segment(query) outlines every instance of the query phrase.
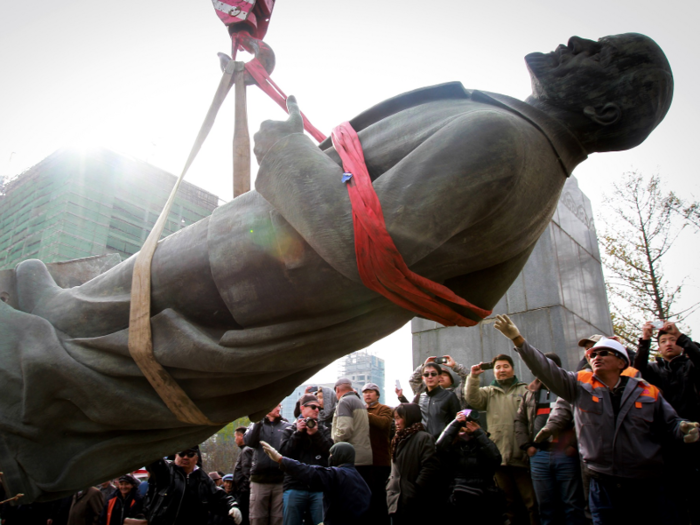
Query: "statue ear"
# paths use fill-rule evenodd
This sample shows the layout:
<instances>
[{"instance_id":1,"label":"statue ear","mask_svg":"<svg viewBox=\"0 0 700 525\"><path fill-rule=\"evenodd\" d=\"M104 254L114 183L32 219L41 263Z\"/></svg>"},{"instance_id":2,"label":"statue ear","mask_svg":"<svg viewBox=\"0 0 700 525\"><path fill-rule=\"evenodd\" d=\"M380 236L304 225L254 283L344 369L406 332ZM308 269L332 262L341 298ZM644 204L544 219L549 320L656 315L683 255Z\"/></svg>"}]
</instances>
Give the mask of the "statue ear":
<instances>
[{"instance_id":1,"label":"statue ear","mask_svg":"<svg viewBox=\"0 0 700 525\"><path fill-rule=\"evenodd\" d=\"M619 121L622 115L622 112L618 105L614 103L606 103L600 111L591 106L586 106L583 111L584 115L598 124L605 126L614 124Z\"/></svg>"}]
</instances>

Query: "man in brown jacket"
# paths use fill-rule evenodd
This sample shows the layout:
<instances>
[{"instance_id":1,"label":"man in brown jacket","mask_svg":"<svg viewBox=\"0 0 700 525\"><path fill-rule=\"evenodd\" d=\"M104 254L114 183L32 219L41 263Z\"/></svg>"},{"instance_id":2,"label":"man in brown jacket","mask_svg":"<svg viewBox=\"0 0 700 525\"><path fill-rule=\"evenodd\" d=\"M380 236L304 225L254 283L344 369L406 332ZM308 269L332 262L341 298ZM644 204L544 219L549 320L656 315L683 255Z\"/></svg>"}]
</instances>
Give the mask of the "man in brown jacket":
<instances>
[{"instance_id":1,"label":"man in brown jacket","mask_svg":"<svg viewBox=\"0 0 700 525\"><path fill-rule=\"evenodd\" d=\"M387 507L385 486L391 470L391 456L390 451L393 416L393 412L391 408L378 402L381 394L378 384L368 383L363 387L362 392L367 408L370 432L370 442L372 450L373 462L369 481L369 485L372 492L372 498L370 506L369 519L370 524L385 525L389 523Z\"/></svg>"},{"instance_id":2,"label":"man in brown jacket","mask_svg":"<svg viewBox=\"0 0 700 525\"><path fill-rule=\"evenodd\" d=\"M97 525L104 503L103 495L100 490L94 487L90 487L87 489L74 494L68 520L68 525Z\"/></svg>"}]
</instances>

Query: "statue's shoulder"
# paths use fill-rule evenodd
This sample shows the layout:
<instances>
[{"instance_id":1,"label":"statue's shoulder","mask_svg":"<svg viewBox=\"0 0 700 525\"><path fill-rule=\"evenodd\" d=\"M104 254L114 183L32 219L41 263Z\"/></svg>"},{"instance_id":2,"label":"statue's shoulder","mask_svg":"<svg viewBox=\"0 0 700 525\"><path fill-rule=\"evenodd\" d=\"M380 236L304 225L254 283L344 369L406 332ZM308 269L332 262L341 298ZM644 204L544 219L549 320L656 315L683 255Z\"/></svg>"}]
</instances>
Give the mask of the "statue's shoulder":
<instances>
[{"instance_id":1,"label":"statue's shoulder","mask_svg":"<svg viewBox=\"0 0 700 525\"><path fill-rule=\"evenodd\" d=\"M437 85L419 88L396 96L381 102L364 111L349 121L355 131L359 132L375 123L407 109L432 102L451 100L466 100L471 99L473 91L467 89L459 82L455 81ZM322 150L332 145L329 137L319 145Z\"/></svg>"},{"instance_id":2,"label":"statue's shoulder","mask_svg":"<svg viewBox=\"0 0 700 525\"><path fill-rule=\"evenodd\" d=\"M450 82L421 88L401 94L386 100L372 107L353 118L350 122L354 129L358 131L370 125L391 115L409 108L432 102L447 100L461 100L470 99L473 92L464 88L460 82Z\"/></svg>"}]
</instances>

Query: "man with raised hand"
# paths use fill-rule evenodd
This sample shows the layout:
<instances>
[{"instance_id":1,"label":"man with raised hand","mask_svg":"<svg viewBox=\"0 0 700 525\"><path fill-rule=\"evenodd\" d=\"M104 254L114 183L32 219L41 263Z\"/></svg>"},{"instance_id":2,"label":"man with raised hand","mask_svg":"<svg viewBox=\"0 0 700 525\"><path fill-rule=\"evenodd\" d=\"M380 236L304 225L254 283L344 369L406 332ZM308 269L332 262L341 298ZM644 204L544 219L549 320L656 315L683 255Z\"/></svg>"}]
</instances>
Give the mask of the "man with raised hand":
<instances>
[{"instance_id":1,"label":"man with raised hand","mask_svg":"<svg viewBox=\"0 0 700 525\"><path fill-rule=\"evenodd\" d=\"M630 364L626 349L615 340L602 339L587 351L593 371L567 372L526 342L514 323L505 315L498 315L494 327L512 341L516 350L533 374L547 384L551 391L573 404L577 436L582 459L592 473L589 502L595 524L643 523L674 523L674 508L668 503L663 482L664 466L662 455L662 443L677 446L698 441L698 423L682 420L660 394L658 389L644 380L624 373Z\"/></svg>"},{"instance_id":2,"label":"man with raised hand","mask_svg":"<svg viewBox=\"0 0 700 525\"><path fill-rule=\"evenodd\" d=\"M654 327L652 322L645 323L642 327L642 335L639 340L637 354L634 360L634 367L641 372L643 378L658 388L680 417L693 421L700 421L700 349L697 344L679 330L673 322L665 321L656 336L659 356L650 363L649 356ZM668 450L665 458L671 470L671 493L681 513L694 525L700 524L700 503L696 495L700 492L700 444L696 444L686 450Z\"/></svg>"},{"instance_id":3,"label":"man with raised hand","mask_svg":"<svg viewBox=\"0 0 700 525\"><path fill-rule=\"evenodd\" d=\"M532 525L539 524L536 498L528 467L528 458L524 451L520 449L516 440L515 425L518 410L527 390L527 384L519 380L515 374L513 359L508 354L498 354L491 360L495 378L490 385L480 386L480 376L484 371L480 365L473 365L465 387L465 399L472 408L485 411L489 431L501 454L502 463L496 470L495 479L500 489L504 491L506 498L506 516L512 523L517 524L528 522Z\"/></svg>"}]
</instances>

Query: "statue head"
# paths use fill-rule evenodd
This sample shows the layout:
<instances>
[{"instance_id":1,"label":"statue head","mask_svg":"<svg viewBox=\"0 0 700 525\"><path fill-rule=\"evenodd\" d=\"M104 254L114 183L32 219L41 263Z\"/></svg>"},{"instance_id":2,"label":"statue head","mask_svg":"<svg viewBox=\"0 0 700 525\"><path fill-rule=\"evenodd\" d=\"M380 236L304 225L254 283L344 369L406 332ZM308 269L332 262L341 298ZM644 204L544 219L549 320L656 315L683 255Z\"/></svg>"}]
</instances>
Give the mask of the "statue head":
<instances>
[{"instance_id":1,"label":"statue head","mask_svg":"<svg viewBox=\"0 0 700 525\"><path fill-rule=\"evenodd\" d=\"M552 53L530 53L525 58L532 80L533 93L527 101L563 120L577 132L589 151L608 151L629 149L640 144L663 119L670 107L673 91L673 78L669 63L660 47L650 38L640 34L630 33L601 38L597 42L573 36L566 46L561 45Z\"/></svg>"}]
</instances>

